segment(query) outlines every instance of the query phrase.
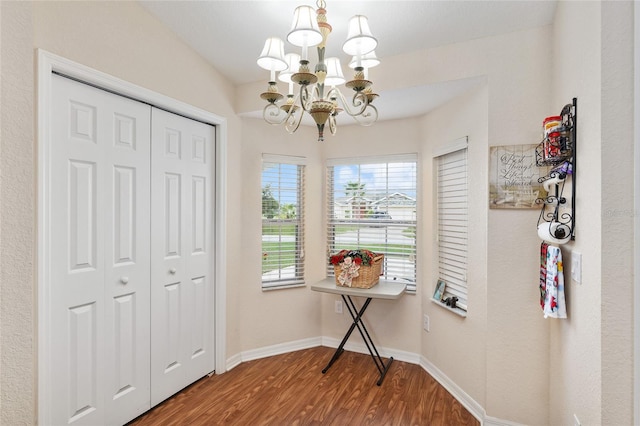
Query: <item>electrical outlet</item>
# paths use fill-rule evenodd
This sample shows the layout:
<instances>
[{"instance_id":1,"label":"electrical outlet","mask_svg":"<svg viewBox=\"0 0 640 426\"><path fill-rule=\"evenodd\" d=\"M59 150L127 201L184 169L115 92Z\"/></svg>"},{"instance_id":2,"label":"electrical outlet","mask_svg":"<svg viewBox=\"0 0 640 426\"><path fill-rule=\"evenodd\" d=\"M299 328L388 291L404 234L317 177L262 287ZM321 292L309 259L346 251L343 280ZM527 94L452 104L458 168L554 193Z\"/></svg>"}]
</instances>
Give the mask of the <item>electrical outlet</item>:
<instances>
[{"instance_id":1,"label":"electrical outlet","mask_svg":"<svg viewBox=\"0 0 640 426\"><path fill-rule=\"evenodd\" d=\"M423 318L423 329L428 332L430 331L430 321L429 316L425 314Z\"/></svg>"},{"instance_id":2,"label":"electrical outlet","mask_svg":"<svg viewBox=\"0 0 640 426\"><path fill-rule=\"evenodd\" d=\"M571 256L571 277L576 283L581 284L581 253L572 251Z\"/></svg>"},{"instance_id":3,"label":"electrical outlet","mask_svg":"<svg viewBox=\"0 0 640 426\"><path fill-rule=\"evenodd\" d=\"M581 424L576 414L573 415L574 419L574 426L581 426Z\"/></svg>"},{"instance_id":4,"label":"electrical outlet","mask_svg":"<svg viewBox=\"0 0 640 426\"><path fill-rule=\"evenodd\" d=\"M344 313L343 312L343 305L342 301L338 300L336 300L334 305L335 313L340 314Z\"/></svg>"}]
</instances>

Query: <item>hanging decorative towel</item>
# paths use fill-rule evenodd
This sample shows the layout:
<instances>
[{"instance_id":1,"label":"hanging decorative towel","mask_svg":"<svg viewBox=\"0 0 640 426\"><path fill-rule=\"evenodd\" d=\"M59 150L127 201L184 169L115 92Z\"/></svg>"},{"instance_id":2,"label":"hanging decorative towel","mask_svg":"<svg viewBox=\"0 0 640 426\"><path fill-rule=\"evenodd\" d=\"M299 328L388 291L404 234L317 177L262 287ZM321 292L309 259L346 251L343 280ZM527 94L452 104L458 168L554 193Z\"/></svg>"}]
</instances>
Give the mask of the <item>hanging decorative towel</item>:
<instances>
[{"instance_id":1,"label":"hanging decorative towel","mask_svg":"<svg viewBox=\"0 0 640 426\"><path fill-rule=\"evenodd\" d=\"M546 289L547 262L547 253L548 243L543 241L541 245L540 252L540 281L539 285L540 295L540 307L544 310L544 304Z\"/></svg>"},{"instance_id":2,"label":"hanging decorative towel","mask_svg":"<svg viewBox=\"0 0 640 426\"><path fill-rule=\"evenodd\" d=\"M540 291L541 297L540 302L544 313L544 317L561 318L566 318L566 308L564 290L564 280L562 258L562 254L560 248L543 242L541 248Z\"/></svg>"}]
</instances>

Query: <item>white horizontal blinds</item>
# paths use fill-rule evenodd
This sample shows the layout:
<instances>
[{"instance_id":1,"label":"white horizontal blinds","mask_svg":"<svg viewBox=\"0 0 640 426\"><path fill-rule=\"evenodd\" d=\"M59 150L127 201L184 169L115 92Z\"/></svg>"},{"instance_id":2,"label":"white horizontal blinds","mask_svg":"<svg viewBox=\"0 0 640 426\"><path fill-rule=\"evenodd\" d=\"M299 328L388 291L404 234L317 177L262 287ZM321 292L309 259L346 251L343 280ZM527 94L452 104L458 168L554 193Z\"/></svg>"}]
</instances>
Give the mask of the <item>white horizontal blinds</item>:
<instances>
[{"instance_id":1,"label":"white horizontal blinds","mask_svg":"<svg viewBox=\"0 0 640 426\"><path fill-rule=\"evenodd\" d=\"M327 170L327 219L327 244L328 254L344 249L365 249L384 254L383 277L389 280L396 280L406 283L409 291L415 291L416 287L417 155L407 155L376 158L329 159ZM327 274L333 276L333 267L327 263Z\"/></svg>"},{"instance_id":2,"label":"white horizontal blinds","mask_svg":"<svg viewBox=\"0 0 640 426\"><path fill-rule=\"evenodd\" d=\"M262 288L266 290L303 285L304 279L304 159L296 157L275 156L264 154L262 165Z\"/></svg>"},{"instance_id":3,"label":"white horizontal blinds","mask_svg":"<svg viewBox=\"0 0 640 426\"><path fill-rule=\"evenodd\" d=\"M465 148L438 157L437 176L437 208L438 236L438 256L439 278L445 281L446 285L445 294L459 297L459 304L466 306L467 302L467 291L468 199L467 149Z\"/></svg>"}]
</instances>

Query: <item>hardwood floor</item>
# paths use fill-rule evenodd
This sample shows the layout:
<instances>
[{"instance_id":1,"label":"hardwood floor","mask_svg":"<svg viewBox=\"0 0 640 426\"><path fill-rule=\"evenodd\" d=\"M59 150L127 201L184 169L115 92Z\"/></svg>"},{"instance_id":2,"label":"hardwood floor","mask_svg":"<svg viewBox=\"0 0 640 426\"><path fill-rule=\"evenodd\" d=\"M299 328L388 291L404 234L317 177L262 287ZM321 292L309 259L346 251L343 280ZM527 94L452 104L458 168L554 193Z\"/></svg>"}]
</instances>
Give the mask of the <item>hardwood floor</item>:
<instances>
[{"instance_id":1,"label":"hardwood floor","mask_svg":"<svg viewBox=\"0 0 640 426\"><path fill-rule=\"evenodd\" d=\"M478 421L440 385L419 366L394 360L381 386L376 386L378 372L371 358L367 355L345 351L325 375L320 373L334 352L333 348L318 347L243 363L226 373L202 379L130 423L129 426L165 425L384 425L480 425Z\"/></svg>"}]
</instances>

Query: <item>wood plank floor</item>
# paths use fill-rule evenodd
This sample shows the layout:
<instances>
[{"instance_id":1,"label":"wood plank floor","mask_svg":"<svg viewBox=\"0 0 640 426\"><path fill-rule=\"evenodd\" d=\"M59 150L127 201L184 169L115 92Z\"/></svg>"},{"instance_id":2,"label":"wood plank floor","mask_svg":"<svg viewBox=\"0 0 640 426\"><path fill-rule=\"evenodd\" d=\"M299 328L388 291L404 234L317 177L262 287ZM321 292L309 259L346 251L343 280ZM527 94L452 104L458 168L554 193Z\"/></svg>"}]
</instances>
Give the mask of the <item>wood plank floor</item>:
<instances>
[{"instance_id":1,"label":"wood plank floor","mask_svg":"<svg viewBox=\"0 0 640 426\"><path fill-rule=\"evenodd\" d=\"M397 425L479 425L478 421L440 385L419 366L394 360L381 386L375 384L379 377L371 356L345 351L325 375L320 373L334 352L333 348L317 347L243 363L224 374L202 379L131 422L129 426L164 425Z\"/></svg>"}]
</instances>

